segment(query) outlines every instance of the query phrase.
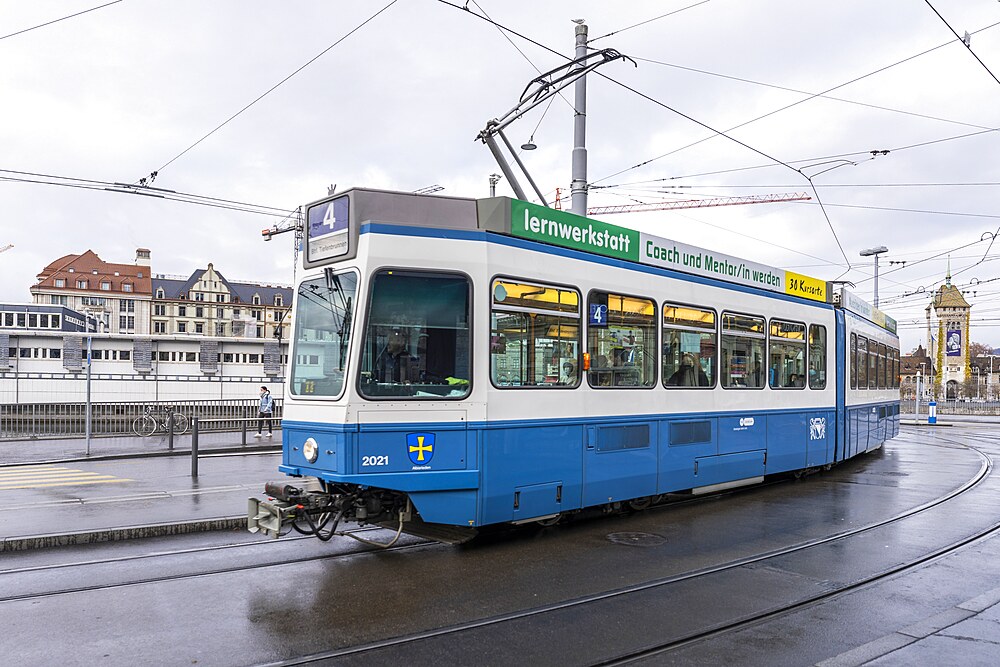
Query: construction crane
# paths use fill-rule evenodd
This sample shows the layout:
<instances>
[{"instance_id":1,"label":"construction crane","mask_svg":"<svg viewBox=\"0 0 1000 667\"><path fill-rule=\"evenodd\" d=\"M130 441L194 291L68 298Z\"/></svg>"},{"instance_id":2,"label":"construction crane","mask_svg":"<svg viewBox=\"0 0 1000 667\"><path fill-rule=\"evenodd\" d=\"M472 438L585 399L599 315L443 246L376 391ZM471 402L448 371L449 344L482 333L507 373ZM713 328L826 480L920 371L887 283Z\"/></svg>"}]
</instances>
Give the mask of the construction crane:
<instances>
[{"instance_id":1,"label":"construction crane","mask_svg":"<svg viewBox=\"0 0 1000 667\"><path fill-rule=\"evenodd\" d=\"M294 232L293 263L293 283L297 271L298 257L301 250L304 237L304 225L302 207L298 207L292 216L288 216L283 220L269 228L265 228L261 232L264 241L269 241L276 235L289 232ZM331 190L335 187L331 185Z\"/></svg>"},{"instance_id":2,"label":"construction crane","mask_svg":"<svg viewBox=\"0 0 1000 667\"><path fill-rule=\"evenodd\" d=\"M754 195L687 200L681 200L642 204L630 204L596 207L588 208L588 215L596 215L639 212L665 210L715 207L752 204L772 203L811 200L810 196L805 193L786 193L782 194Z\"/></svg>"}]
</instances>

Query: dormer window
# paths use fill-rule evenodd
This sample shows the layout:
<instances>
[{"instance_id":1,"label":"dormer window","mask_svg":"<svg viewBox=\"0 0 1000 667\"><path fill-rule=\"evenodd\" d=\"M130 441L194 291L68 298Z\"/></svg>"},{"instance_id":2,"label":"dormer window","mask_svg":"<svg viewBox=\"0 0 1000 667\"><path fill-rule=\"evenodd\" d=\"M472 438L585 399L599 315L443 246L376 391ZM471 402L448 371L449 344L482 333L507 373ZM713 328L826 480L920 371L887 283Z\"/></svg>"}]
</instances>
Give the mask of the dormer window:
<instances>
[{"instance_id":1,"label":"dormer window","mask_svg":"<svg viewBox=\"0 0 1000 667\"><path fill-rule=\"evenodd\" d=\"M125 292L132 292L133 288L132 284L128 283L123 283L122 286L122 291Z\"/></svg>"},{"instance_id":2,"label":"dormer window","mask_svg":"<svg viewBox=\"0 0 1000 667\"><path fill-rule=\"evenodd\" d=\"M88 285L88 281L86 280L77 280L76 283L76 287L79 289L87 289Z\"/></svg>"},{"instance_id":3,"label":"dormer window","mask_svg":"<svg viewBox=\"0 0 1000 667\"><path fill-rule=\"evenodd\" d=\"M163 299L165 295L164 291L162 288L158 288L156 294L157 298L159 299Z\"/></svg>"},{"instance_id":4,"label":"dormer window","mask_svg":"<svg viewBox=\"0 0 1000 667\"><path fill-rule=\"evenodd\" d=\"M274 299L274 306L279 307L283 306L283 302L282 297L280 294L275 294Z\"/></svg>"},{"instance_id":5,"label":"dormer window","mask_svg":"<svg viewBox=\"0 0 1000 667\"><path fill-rule=\"evenodd\" d=\"M260 305L261 303L261 298L259 294L255 294L252 298L252 304L255 305Z\"/></svg>"},{"instance_id":6,"label":"dormer window","mask_svg":"<svg viewBox=\"0 0 1000 667\"><path fill-rule=\"evenodd\" d=\"M104 280L106 281L101 281L100 285L100 289L104 291L109 291L111 288L111 283L112 282Z\"/></svg>"}]
</instances>

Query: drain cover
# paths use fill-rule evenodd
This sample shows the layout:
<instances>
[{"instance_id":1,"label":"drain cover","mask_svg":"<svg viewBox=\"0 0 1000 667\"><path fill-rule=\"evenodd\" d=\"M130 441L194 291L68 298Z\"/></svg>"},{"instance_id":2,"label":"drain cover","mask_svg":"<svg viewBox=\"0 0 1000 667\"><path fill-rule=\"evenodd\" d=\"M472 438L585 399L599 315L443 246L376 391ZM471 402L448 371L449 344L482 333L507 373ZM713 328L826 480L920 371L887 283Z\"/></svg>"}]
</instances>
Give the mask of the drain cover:
<instances>
[{"instance_id":1,"label":"drain cover","mask_svg":"<svg viewBox=\"0 0 1000 667\"><path fill-rule=\"evenodd\" d=\"M613 543L630 546L645 547L659 546L667 540L662 536L655 534L639 532L619 532L607 535L607 539Z\"/></svg>"}]
</instances>

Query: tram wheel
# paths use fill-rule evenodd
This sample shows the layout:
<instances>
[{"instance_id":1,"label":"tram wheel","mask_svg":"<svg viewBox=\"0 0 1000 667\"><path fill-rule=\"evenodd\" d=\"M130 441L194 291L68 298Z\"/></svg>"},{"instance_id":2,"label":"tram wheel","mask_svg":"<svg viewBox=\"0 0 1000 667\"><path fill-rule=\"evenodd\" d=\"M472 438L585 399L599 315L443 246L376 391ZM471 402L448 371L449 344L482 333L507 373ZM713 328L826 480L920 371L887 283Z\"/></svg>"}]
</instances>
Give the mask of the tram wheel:
<instances>
[{"instance_id":1,"label":"tram wheel","mask_svg":"<svg viewBox=\"0 0 1000 667\"><path fill-rule=\"evenodd\" d=\"M652 504L652 497L647 496L647 497L638 498L628 501L628 504L631 509L637 511L641 511L649 508Z\"/></svg>"}]
</instances>

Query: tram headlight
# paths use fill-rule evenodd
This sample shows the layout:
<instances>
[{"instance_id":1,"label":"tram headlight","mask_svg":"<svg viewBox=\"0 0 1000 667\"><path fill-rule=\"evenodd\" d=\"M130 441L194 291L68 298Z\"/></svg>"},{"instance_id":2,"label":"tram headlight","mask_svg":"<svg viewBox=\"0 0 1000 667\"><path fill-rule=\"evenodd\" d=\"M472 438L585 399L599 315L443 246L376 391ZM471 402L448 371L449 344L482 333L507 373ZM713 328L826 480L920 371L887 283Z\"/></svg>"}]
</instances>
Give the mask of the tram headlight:
<instances>
[{"instance_id":1,"label":"tram headlight","mask_svg":"<svg viewBox=\"0 0 1000 667\"><path fill-rule=\"evenodd\" d=\"M304 441L302 452L308 462L313 463L317 460L319 451L317 443L314 438L310 437Z\"/></svg>"}]
</instances>

